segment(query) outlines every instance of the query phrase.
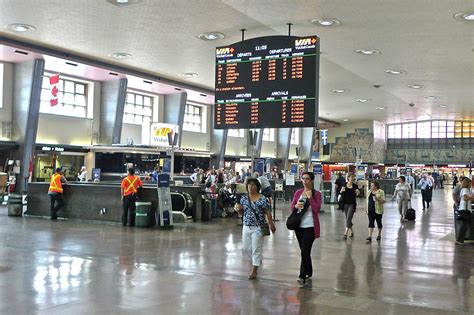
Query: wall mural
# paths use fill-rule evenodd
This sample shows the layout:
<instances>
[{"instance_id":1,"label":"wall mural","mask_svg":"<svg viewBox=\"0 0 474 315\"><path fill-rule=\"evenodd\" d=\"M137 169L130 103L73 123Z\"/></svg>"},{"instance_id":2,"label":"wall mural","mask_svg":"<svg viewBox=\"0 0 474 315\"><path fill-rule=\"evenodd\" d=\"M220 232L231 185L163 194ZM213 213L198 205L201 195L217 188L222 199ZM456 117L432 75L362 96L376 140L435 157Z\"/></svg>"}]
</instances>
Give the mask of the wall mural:
<instances>
[{"instance_id":1,"label":"wall mural","mask_svg":"<svg viewBox=\"0 0 474 315\"><path fill-rule=\"evenodd\" d=\"M423 164L432 164L433 162L436 164L469 164L472 159L474 159L474 150L468 150L458 149L454 150L450 149L389 149L387 152L387 156L386 163L405 163L405 158L408 163Z\"/></svg>"},{"instance_id":2,"label":"wall mural","mask_svg":"<svg viewBox=\"0 0 474 315\"><path fill-rule=\"evenodd\" d=\"M331 148L330 161L335 162L356 162L356 147L360 152L360 158L362 159L362 163L383 163L385 160L385 141L382 139L374 139L374 134L369 132L369 128L363 128L359 129L355 129L355 132L346 134L346 137L336 137L336 143L331 144Z\"/></svg>"}]
</instances>

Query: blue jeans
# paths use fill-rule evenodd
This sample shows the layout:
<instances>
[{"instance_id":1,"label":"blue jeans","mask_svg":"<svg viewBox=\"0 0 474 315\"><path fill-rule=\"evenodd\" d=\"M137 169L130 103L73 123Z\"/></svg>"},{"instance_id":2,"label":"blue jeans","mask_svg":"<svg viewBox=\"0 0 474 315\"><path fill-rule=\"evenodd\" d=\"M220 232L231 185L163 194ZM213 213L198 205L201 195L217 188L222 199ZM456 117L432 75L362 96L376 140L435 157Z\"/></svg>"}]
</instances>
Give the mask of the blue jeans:
<instances>
[{"instance_id":1,"label":"blue jeans","mask_svg":"<svg viewBox=\"0 0 474 315\"><path fill-rule=\"evenodd\" d=\"M217 200L215 199L210 199L211 203L211 217L213 218L217 218Z\"/></svg>"}]
</instances>

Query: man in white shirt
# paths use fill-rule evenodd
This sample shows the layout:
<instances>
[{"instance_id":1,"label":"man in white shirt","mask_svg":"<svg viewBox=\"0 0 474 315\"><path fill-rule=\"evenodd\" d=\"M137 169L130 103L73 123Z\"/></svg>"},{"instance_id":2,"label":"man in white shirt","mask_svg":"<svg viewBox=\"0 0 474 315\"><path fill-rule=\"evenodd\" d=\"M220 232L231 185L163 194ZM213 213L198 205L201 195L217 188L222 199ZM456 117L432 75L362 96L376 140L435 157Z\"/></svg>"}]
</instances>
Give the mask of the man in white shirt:
<instances>
[{"instance_id":1,"label":"man in white shirt","mask_svg":"<svg viewBox=\"0 0 474 315\"><path fill-rule=\"evenodd\" d=\"M411 174L411 172L408 172L406 178L406 183L410 185L410 186L413 191L415 187L414 188L415 181L414 177Z\"/></svg>"}]
</instances>

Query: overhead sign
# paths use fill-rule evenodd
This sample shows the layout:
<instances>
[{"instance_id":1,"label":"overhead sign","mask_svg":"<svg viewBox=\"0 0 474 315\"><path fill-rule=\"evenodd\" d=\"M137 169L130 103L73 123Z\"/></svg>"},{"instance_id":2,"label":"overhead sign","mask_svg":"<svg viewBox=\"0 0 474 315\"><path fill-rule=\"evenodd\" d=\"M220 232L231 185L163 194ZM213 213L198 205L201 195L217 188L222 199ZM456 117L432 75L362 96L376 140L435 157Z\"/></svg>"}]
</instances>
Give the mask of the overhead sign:
<instances>
[{"instance_id":1,"label":"overhead sign","mask_svg":"<svg viewBox=\"0 0 474 315\"><path fill-rule=\"evenodd\" d=\"M318 119L319 55L319 37L314 35L305 37L287 36L271 36L255 38L235 43L228 46L216 48L215 81L215 112L214 129L263 128L315 127Z\"/></svg>"},{"instance_id":2,"label":"overhead sign","mask_svg":"<svg viewBox=\"0 0 474 315\"><path fill-rule=\"evenodd\" d=\"M151 129L150 145L153 146L165 147L169 147L168 134L170 133L173 135L177 133L179 129L178 125L160 123L156 123L151 125Z\"/></svg>"}]
</instances>

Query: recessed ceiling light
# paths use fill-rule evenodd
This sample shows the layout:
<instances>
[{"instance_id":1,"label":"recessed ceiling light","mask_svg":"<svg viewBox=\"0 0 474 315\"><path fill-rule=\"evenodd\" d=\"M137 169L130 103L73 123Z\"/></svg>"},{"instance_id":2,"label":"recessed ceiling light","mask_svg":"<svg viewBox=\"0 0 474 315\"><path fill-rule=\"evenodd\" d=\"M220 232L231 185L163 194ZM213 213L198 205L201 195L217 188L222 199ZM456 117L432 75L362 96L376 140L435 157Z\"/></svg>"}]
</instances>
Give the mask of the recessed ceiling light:
<instances>
[{"instance_id":1,"label":"recessed ceiling light","mask_svg":"<svg viewBox=\"0 0 474 315\"><path fill-rule=\"evenodd\" d=\"M111 56L116 59L126 59L132 56L131 54L122 52L116 52L118 53L113 53Z\"/></svg>"},{"instance_id":2,"label":"recessed ceiling light","mask_svg":"<svg viewBox=\"0 0 474 315\"><path fill-rule=\"evenodd\" d=\"M344 123L345 122L349 121L349 119L343 119Z\"/></svg>"},{"instance_id":3,"label":"recessed ceiling light","mask_svg":"<svg viewBox=\"0 0 474 315\"><path fill-rule=\"evenodd\" d=\"M221 33L217 32L209 32L207 33L203 33L198 36L200 39L208 41L216 40L225 38L225 35Z\"/></svg>"},{"instance_id":4,"label":"recessed ceiling light","mask_svg":"<svg viewBox=\"0 0 474 315\"><path fill-rule=\"evenodd\" d=\"M370 101L370 99L357 99L356 102L364 103Z\"/></svg>"},{"instance_id":5,"label":"recessed ceiling light","mask_svg":"<svg viewBox=\"0 0 474 315\"><path fill-rule=\"evenodd\" d=\"M186 78L193 78L198 77L198 74L193 72L186 72L188 73L183 73L179 75L183 77Z\"/></svg>"},{"instance_id":6,"label":"recessed ceiling light","mask_svg":"<svg viewBox=\"0 0 474 315\"><path fill-rule=\"evenodd\" d=\"M348 89L333 89L332 92L335 93L343 93L349 91Z\"/></svg>"},{"instance_id":7,"label":"recessed ceiling light","mask_svg":"<svg viewBox=\"0 0 474 315\"><path fill-rule=\"evenodd\" d=\"M434 100L438 98L435 96L426 96L423 98L430 100Z\"/></svg>"},{"instance_id":8,"label":"recessed ceiling light","mask_svg":"<svg viewBox=\"0 0 474 315\"><path fill-rule=\"evenodd\" d=\"M134 4L139 2L142 0L105 0L108 2L115 5L122 6Z\"/></svg>"},{"instance_id":9,"label":"recessed ceiling light","mask_svg":"<svg viewBox=\"0 0 474 315\"><path fill-rule=\"evenodd\" d=\"M454 18L457 20L474 21L474 13L458 13L454 15Z\"/></svg>"},{"instance_id":10,"label":"recessed ceiling light","mask_svg":"<svg viewBox=\"0 0 474 315\"><path fill-rule=\"evenodd\" d=\"M416 89L420 89L424 87L423 85L415 84L411 84L407 85L409 88Z\"/></svg>"},{"instance_id":11,"label":"recessed ceiling light","mask_svg":"<svg viewBox=\"0 0 474 315\"><path fill-rule=\"evenodd\" d=\"M341 21L338 20L333 18L323 18L321 19L315 19L311 20L312 23L321 26L326 26L324 27L331 26L336 26L341 25Z\"/></svg>"},{"instance_id":12,"label":"recessed ceiling light","mask_svg":"<svg viewBox=\"0 0 474 315\"><path fill-rule=\"evenodd\" d=\"M446 108L448 106L446 105L439 105L440 108Z\"/></svg>"},{"instance_id":13,"label":"recessed ceiling light","mask_svg":"<svg viewBox=\"0 0 474 315\"><path fill-rule=\"evenodd\" d=\"M396 75L403 74L407 72L403 70L401 70L388 69L384 71L387 72L385 73Z\"/></svg>"},{"instance_id":14,"label":"recessed ceiling light","mask_svg":"<svg viewBox=\"0 0 474 315\"><path fill-rule=\"evenodd\" d=\"M373 50L358 49L354 51L356 52L354 53L365 55L370 55L378 54L382 53L378 50L373 49Z\"/></svg>"},{"instance_id":15,"label":"recessed ceiling light","mask_svg":"<svg viewBox=\"0 0 474 315\"><path fill-rule=\"evenodd\" d=\"M22 32L35 31L36 29L36 27L31 25L20 23L15 23L14 24L10 24L7 28L14 31L18 32Z\"/></svg>"},{"instance_id":16,"label":"recessed ceiling light","mask_svg":"<svg viewBox=\"0 0 474 315\"><path fill-rule=\"evenodd\" d=\"M376 110L383 110L386 108L384 107L376 107Z\"/></svg>"}]
</instances>

